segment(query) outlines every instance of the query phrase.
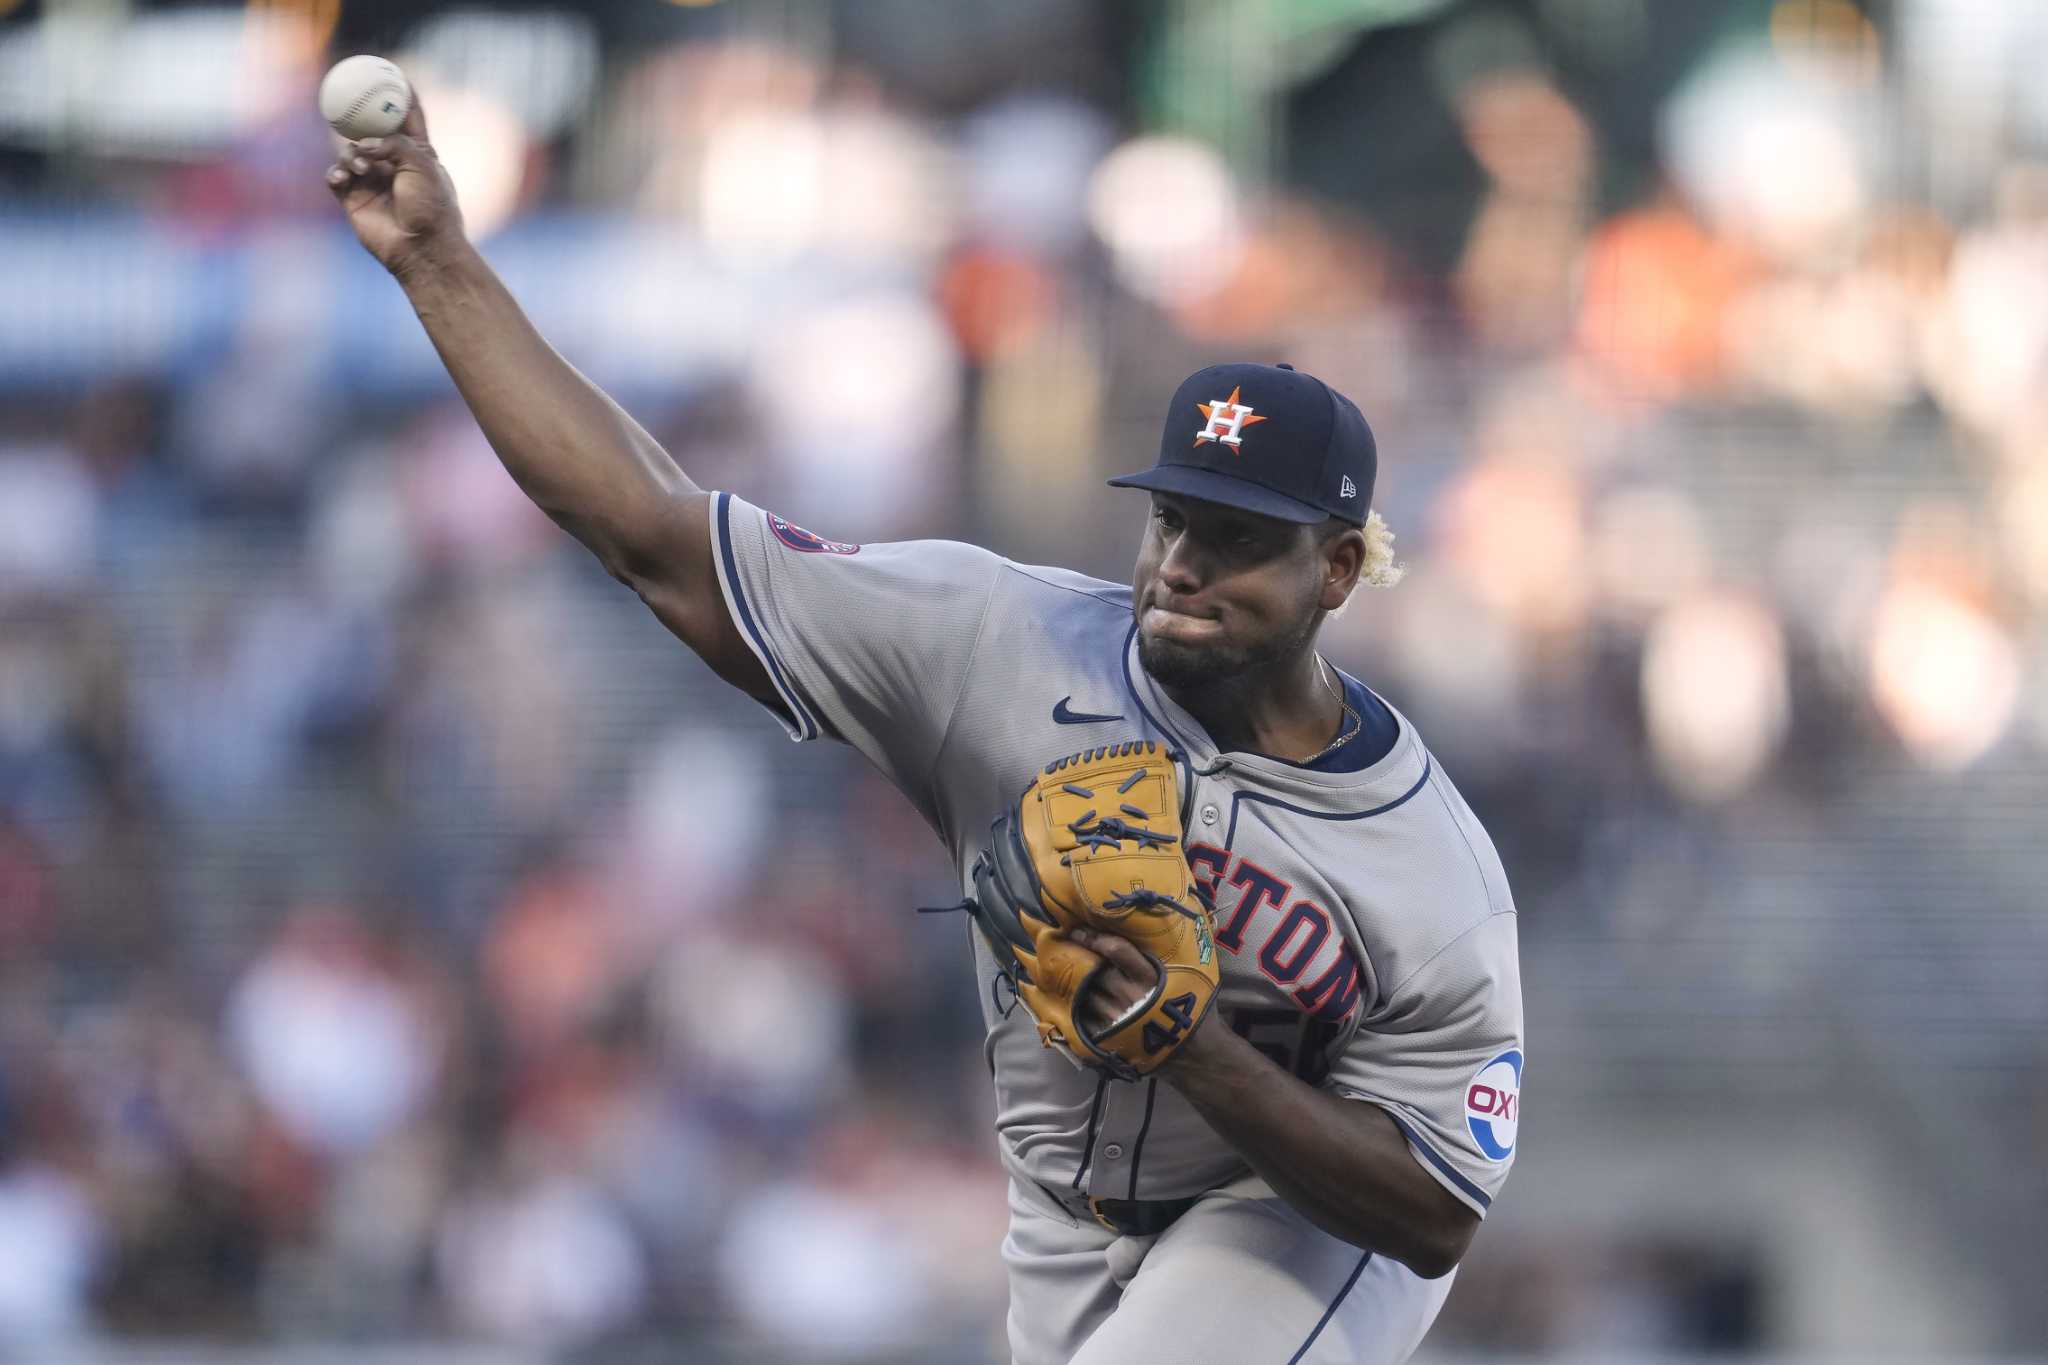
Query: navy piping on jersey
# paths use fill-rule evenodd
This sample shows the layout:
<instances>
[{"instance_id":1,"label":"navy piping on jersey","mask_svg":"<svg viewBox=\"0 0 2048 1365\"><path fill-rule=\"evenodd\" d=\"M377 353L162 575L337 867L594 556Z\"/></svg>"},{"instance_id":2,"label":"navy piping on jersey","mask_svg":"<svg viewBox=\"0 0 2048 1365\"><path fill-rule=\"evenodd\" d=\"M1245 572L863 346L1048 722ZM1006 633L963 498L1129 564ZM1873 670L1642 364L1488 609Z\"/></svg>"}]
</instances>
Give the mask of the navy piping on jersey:
<instances>
[{"instance_id":1,"label":"navy piping on jersey","mask_svg":"<svg viewBox=\"0 0 2048 1365\"><path fill-rule=\"evenodd\" d=\"M1141 715L1155 730L1168 739L1184 754L1192 754L1192 749L1185 737L1166 725L1147 708L1136 687L1130 669L1131 643L1138 629L1135 619L1126 635L1120 655L1122 673L1127 692Z\"/></svg>"},{"instance_id":2,"label":"navy piping on jersey","mask_svg":"<svg viewBox=\"0 0 2048 1365\"><path fill-rule=\"evenodd\" d=\"M1490 1208L1491 1198L1479 1187L1464 1176L1415 1131L1412 1126L1391 1110L1381 1106L1414 1147L1425 1155L1432 1164L1484 1210Z\"/></svg>"},{"instance_id":3,"label":"navy piping on jersey","mask_svg":"<svg viewBox=\"0 0 2048 1365\"><path fill-rule=\"evenodd\" d=\"M720 553L726 581L738 611L739 623L757 653L765 662L778 693L789 707L803 739L817 738L823 730L784 676L780 663L754 618L738 572L730 531L730 493L720 492L715 495Z\"/></svg>"},{"instance_id":4,"label":"navy piping on jersey","mask_svg":"<svg viewBox=\"0 0 2048 1365\"><path fill-rule=\"evenodd\" d=\"M1084 1143L1084 1158L1072 1182L1072 1189L1081 1190L1085 1178L1092 1163L1095 1138L1110 1077L1105 1074L1099 1077Z\"/></svg>"},{"instance_id":5,"label":"navy piping on jersey","mask_svg":"<svg viewBox=\"0 0 2048 1365\"><path fill-rule=\"evenodd\" d=\"M1233 791L1232 810L1225 840L1226 851L1231 851L1240 807L1247 802L1271 806L1311 818L1333 821L1349 821L1374 817L1396 809L1414 797L1429 782L1434 759L1426 756L1423 773L1411 787L1400 796L1380 806L1356 812L1322 812L1295 805L1275 797L1239 790Z\"/></svg>"},{"instance_id":6,"label":"navy piping on jersey","mask_svg":"<svg viewBox=\"0 0 2048 1365\"><path fill-rule=\"evenodd\" d=\"M1136 1200L1137 1196L1139 1167L1145 1140L1149 1130L1156 1093L1157 1077L1152 1077L1147 1080L1146 1103L1144 1115L1139 1132L1132 1146L1131 1168L1126 1199Z\"/></svg>"},{"instance_id":7,"label":"navy piping on jersey","mask_svg":"<svg viewBox=\"0 0 2048 1365\"><path fill-rule=\"evenodd\" d=\"M1393 731L1375 736L1377 750L1368 757L1358 746L1370 726L1363 718L1357 731L1335 750L1312 763L1292 763L1287 760L1276 760L1304 770L1337 773L1364 770L1385 757L1398 741L1398 724L1385 704L1361 684L1341 673L1348 701L1355 687L1370 699L1369 708L1358 708L1362 718L1368 709L1384 716ZM1184 753L1192 753L1193 749L1185 737L1151 712L1140 696L1130 669L1131 643L1138 629L1135 620L1124 640L1120 660L1126 690L1132 702L1147 723ZM1336 818L1359 818L1354 815Z\"/></svg>"},{"instance_id":8,"label":"navy piping on jersey","mask_svg":"<svg viewBox=\"0 0 2048 1365\"><path fill-rule=\"evenodd\" d=\"M1308 771L1331 773L1362 772L1385 758L1399 742L1400 727L1387 704L1362 683L1338 670L1343 692L1343 701L1357 713L1358 723L1334 749L1312 760L1294 765Z\"/></svg>"},{"instance_id":9,"label":"navy piping on jersey","mask_svg":"<svg viewBox=\"0 0 2048 1365\"><path fill-rule=\"evenodd\" d=\"M1326 1309L1322 1317L1293 1355L1289 1357L1287 1365L1298 1365L1356 1283L1366 1266L1372 1259L1373 1253L1365 1252L1352 1272Z\"/></svg>"},{"instance_id":10,"label":"navy piping on jersey","mask_svg":"<svg viewBox=\"0 0 2048 1365\"><path fill-rule=\"evenodd\" d=\"M1378 1003L1380 978L1369 951L1362 943L1356 948L1365 981L1372 983L1373 997L1362 1000L1356 1008L1368 1014ZM1321 819L1342 820L1365 818L1393 808L1412 797L1420 786L1416 787L1387 805L1367 811L1347 814L1331 814L1307 811L1276 801L1269 802L1294 812ZM1234 798L1224 848L1226 858L1234 854L1234 840L1239 806ZM1280 833L1262 820L1277 839ZM1429 770L1427 760L1422 781L1427 780ZM1234 793L1239 797L1245 793Z\"/></svg>"}]
</instances>

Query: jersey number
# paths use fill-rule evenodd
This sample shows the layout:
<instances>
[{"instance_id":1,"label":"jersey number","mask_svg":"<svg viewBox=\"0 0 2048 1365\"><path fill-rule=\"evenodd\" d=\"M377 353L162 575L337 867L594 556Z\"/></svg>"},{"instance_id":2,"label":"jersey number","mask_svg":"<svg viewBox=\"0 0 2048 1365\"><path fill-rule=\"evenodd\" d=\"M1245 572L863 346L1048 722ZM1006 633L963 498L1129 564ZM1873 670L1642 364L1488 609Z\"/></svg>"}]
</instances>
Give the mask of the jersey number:
<instances>
[{"instance_id":1,"label":"jersey number","mask_svg":"<svg viewBox=\"0 0 2048 1365\"><path fill-rule=\"evenodd\" d=\"M1292 1010L1236 1010L1228 1016L1232 1029L1276 1065L1312 1085L1318 1085L1328 1074L1327 1048L1339 1032L1335 1026L1315 1016Z\"/></svg>"},{"instance_id":2,"label":"jersey number","mask_svg":"<svg viewBox=\"0 0 2048 1365\"><path fill-rule=\"evenodd\" d=\"M1157 1021L1147 1021L1142 1034L1142 1044L1147 1053L1157 1052L1174 1044L1192 1026L1196 997L1191 992L1164 1000L1160 1007L1172 1022L1171 1029L1163 1028Z\"/></svg>"}]
</instances>

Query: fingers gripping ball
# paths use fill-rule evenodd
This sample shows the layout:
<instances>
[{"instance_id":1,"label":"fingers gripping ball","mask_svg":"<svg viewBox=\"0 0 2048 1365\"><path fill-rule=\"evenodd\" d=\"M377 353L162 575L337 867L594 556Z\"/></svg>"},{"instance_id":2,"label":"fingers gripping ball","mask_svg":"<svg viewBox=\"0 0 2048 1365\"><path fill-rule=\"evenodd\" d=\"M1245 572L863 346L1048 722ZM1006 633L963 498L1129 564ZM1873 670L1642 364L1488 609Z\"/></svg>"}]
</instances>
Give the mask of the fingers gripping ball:
<instances>
[{"instance_id":1,"label":"fingers gripping ball","mask_svg":"<svg viewBox=\"0 0 2048 1365\"><path fill-rule=\"evenodd\" d=\"M1162 1066L1207 1013L1218 987L1219 971L1208 912L1197 895L1185 856L1175 759L1150 740L1095 748L1046 766L1010 811L992 825L990 847L975 864L974 916L1037 1024L1045 1045L1063 1044L1081 1061L1133 1080ZM1157 969L1158 981L1146 996L1096 1033L1080 1025L1083 1007L1106 965L1100 955L1070 939L1073 929L1085 926L1121 935Z\"/></svg>"},{"instance_id":2,"label":"fingers gripping ball","mask_svg":"<svg viewBox=\"0 0 2048 1365\"><path fill-rule=\"evenodd\" d=\"M350 140L388 136L400 130L414 98L408 80L397 66L384 58L361 54L342 60L327 72L319 88L318 101L322 115L336 133Z\"/></svg>"}]
</instances>

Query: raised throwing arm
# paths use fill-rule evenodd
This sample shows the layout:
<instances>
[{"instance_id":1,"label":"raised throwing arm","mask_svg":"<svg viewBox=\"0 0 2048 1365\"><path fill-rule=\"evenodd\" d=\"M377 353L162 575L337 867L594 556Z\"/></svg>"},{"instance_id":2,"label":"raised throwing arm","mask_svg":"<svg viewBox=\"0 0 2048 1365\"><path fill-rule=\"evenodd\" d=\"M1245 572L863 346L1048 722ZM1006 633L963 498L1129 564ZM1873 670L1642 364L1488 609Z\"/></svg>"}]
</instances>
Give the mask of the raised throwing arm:
<instances>
[{"instance_id":1,"label":"raised throwing arm","mask_svg":"<svg viewBox=\"0 0 2048 1365\"><path fill-rule=\"evenodd\" d=\"M757 697L773 697L769 678L730 620L713 569L707 494L630 415L552 349L467 238L452 185L432 148L417 100L398 135L355 143L327 173L327 182L363 245L401 284L455 384L505 468L535 504L595 554L609 573L635 590L665 625L729 682Z\"/></svg>"}]
</instances>

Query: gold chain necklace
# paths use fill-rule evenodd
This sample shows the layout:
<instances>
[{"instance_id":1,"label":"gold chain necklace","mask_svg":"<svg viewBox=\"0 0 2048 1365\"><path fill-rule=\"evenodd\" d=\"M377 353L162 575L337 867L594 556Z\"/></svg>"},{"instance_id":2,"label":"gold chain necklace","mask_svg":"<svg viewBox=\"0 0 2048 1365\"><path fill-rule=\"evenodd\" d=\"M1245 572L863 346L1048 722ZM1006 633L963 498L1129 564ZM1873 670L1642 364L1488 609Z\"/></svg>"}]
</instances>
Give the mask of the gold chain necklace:
<instances>
[{"instance_id":1,"label":"gold chain necklace","mask_svg":"<svg viewBox=\"0 0 2048 1365\"><path fill-rule=\"evenodd\" d=\"M1362 716L1346 702L1330 676L1330 669L1319 653L1317 657L1320 675L1333 696L1339 702L1341 710L1339 733L1330 743L1309 758L1300 761L1304 766L1313 764L1341 746L1356 735L1362 727ZM1348 717L1351 723L1348 729L1342 722L1344 717Z\"/></svg>"}]
</instances>

